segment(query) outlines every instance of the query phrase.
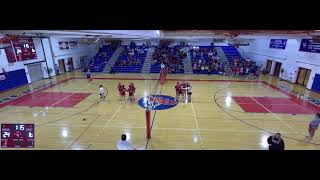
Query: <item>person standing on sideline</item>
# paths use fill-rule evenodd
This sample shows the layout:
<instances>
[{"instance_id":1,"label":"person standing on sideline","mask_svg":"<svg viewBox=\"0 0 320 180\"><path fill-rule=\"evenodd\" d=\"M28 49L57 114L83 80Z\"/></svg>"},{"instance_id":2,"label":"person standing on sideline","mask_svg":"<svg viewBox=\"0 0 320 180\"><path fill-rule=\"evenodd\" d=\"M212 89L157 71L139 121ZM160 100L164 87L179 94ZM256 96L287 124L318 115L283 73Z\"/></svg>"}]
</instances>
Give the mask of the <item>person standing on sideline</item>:
<instances>
[{"instance_id":1,"label":"person standing on sideline","mask_svg":"<svg viewBox=\"0 0 320 180\"><path fill-rule=\"evenodd\" d=\"M60 75L59 70L59 68L57 64L54 65L56 72L57 73L55 74Z\"/></svg>"},{"instance_id":2,"label":"person standing on sideline","mask_svg":"<svg viewBox=\"0 0 320 180\"><path fill-rule=\"evenodd\" d=\"M127 141L127 139L126 134L122 134L121 137L121 141L120 139L117 143L117 149L120 150L135 150L137 149L133 147L131 143Z\"/></svg>"},{"instance_id":3,"label":"person standing on sideline","mask_svg":"<svg viewBox=\"0 0 320 180\"><path fill-rule=\"evenodd\" d=\"M91 81L91 79L90 68L88 68L86 73L86 77L88 81L88 85Z\"/></svg>"},{"instance_id":4,"label":"person standing on sideline","mask_svg":"<svg viewBox=\"0 0 320 180\"><path fill-rule=\"evenodd\" d=\"M275 150L279 150L277 151L284 150L285 146L285 145L280 133L277 133L273 135L268 138L267 141L269 145L269 149L270 151Z\"/></svg>"},{"instance_id":5,"label":"person standing on sideline","mask_svg":"<svg viewBox=\"0 0 320 180\"><path fill-rule=\"evenodd\" d=\"M309 123L309 127L308 132L309 132L309 136L305 137L307 138L311 140L311 138L312 140L314 136L317 129L318 129L320 122L320 113L318 113L314 116L316 117Z\"/></svg>"}]
</instances>

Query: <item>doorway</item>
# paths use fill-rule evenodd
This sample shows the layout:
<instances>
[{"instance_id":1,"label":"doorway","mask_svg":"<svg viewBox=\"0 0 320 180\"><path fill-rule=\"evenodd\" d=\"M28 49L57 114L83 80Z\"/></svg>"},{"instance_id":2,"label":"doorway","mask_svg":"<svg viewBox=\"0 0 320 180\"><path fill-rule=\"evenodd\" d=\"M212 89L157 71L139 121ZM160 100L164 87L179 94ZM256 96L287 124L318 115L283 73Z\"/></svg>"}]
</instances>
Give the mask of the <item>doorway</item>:
<instances>
[{"instance_id":1,"label":"doorway","mask_svg":"<svg viewBox=\"0 0 320 180\"><path fill-rule=\"evenodd\" d=\"M70 58L68 58L68 64L67 62L69 72L73 71L74 70L74 66L73 59L72 57Z\"/></svg>"},{"instance_id":2,"label":"doorway","mask_svg":"<svg viewBox=\"0 0 320 180\"><path fill-rule=\"evenodd\" d=\"M279 77L280 72L282 63L276 62L274 71L273 75L276 77Z\"/></svg>"},{"instance_id":3,"label":"doorway","mask_svg":"<svg viewBox=\"0 0 320 180\"><path fill-rule=\"evenodd\" d=\"M64 59L62 59L58 60L58 61L60 73L62 73L66 72L65 63L64 64Z\"/></svg>"},{"instance_id":4,"label":"doorway","mask_svg":"<svg viewBox=\"0 0 320 180\"><path fill-rule=\"evenodd\" d=\"M311 72L311 70L309 69L304 68L300 67L299 66L298 76L296 82L298 84L303 86L307 86Z\"/></svg>"},{"instance_id":5,"label":"doorway","mask_svg":"<svg viewBox=\"0 0 320 180\"><path fill-rule=\"evenodd\" d=\"M272 65L272 61L271 60L267 60L266 68L265 71L266 73L270 73Z\"/></svg>"}]
</instances>

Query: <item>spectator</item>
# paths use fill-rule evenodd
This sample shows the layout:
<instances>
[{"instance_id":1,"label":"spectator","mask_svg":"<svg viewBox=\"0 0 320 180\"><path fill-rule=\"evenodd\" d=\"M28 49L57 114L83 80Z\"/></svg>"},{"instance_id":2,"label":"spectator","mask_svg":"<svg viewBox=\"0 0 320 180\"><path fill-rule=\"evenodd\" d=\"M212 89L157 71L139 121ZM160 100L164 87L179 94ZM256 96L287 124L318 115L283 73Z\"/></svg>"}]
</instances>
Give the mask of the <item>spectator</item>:
<instances>
[{"instance_id":1,"label":"spectator","mask_svg":"<svg viewBox=\"0 0 320 180\"><path fill-rule=\"evenodd\" d=\"M56 71L56 74L59 75L60 75L59 72L59 68L57 64L55 64L54 67Z\"/></svg>"},{"instance_id":2,"label":"spectator","mask_svg":"<svg viewBox=\"0 0 320 180\"><path fill-rule=\"evenodd\" d=\"M127 137L126 134L122 134L121 137L121 141L120 139L117 143L117 149L120 150L135 150L137 149L133 147L131 143L127 141Z\"/></svg>"},{"instance_id":3,"label":"spectator","mask_svg":"<svg viewBox=\"0 0 320 180\"><path fill-rule=\"evenodd\" d=\"M115 73L112 65L110 68L110 74L114 74Z\"/></svg>"},{"instance_id":4,"label":"spectator","mask_svg":"<svg viewBox=\"0 0 320 180\"><path fill-rule=\"evenodd\" d=\"M193 65L193 69L194 71L197 70L197 63L194 63Z\"/></svg>"},{"instance_id":5,"label":"spectator","mask_svg":"<svg viewBox=\"0 0 320 180\"><path fill-rule=\"evenodd\" d=\"M161 63L160 68L161 66L161 70L163 70L165 67L164 63Z\"/></svg>"},{"instance_id":6,"label":"spectator","mask_svg":"<svg viewBox=\"0 0 320 180\"><path fill-rule=\"evenodd\" d=\"M279 150L277 151L281 150L280 151L285 149L285 145L280 133L277 133L273 135L268 138L267 141L269 145L269 150Z\"/></svg>"},{"instance_id":7,"label":"spectator","mask_svg":"<svg viewBox=\"0 0 320 180\"><path fill-rule=\"evenodd\" d=\"M241 65L240 72L241 77L242 76L244 71L242 66Z\"/></svg>"},{"instance_id":8,"label":"spectator","mask_svg":"<svg viewBox=\"0 0 320 180\"><path fill-rule=\"evenodd\" d=\"M201 66L201 71L204 71L205 67L204 69L204 65Z\"/></svg>"}]
</instances>

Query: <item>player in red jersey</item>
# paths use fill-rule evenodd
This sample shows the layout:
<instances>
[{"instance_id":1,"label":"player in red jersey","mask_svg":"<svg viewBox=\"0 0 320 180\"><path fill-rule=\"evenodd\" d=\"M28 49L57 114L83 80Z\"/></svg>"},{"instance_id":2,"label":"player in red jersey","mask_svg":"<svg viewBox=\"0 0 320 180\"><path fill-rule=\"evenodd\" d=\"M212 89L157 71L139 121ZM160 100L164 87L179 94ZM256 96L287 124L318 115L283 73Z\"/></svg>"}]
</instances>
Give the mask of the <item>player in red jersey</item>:
<instances>
[{"instance_id":1,"label":"player in red jersey","mask_svg":"<svg viewBox=\"0 0 320 180\"><path fill-rule=\"evenodd\" d=\"M120 98L121 96L121 90L122 86L121 82L119 82L117 87L119 92Z\"/></svg>"},{"instance_id":2,"label":"player in red jersey","mask_svg":"<svg viewBox=\"0 0 320 180\"><path fill-rule=\"evenodd\" d=\"M179 98L180 98L182 94L183 97L183 93L182 84L181 82L178 87L178 94Z\"/></svg>"},{"instance_id":3,"label":"player in red jersey","mask_svg":"<svg viewBox=\"0 0 320 180\"><path fill-rule=\"evenodd\" d=\"M120 95L123 101L124 100L125 102L126 90L125 85L124 84L120 84L120 86L118 85Z\"/></svg>"},{"instance_id":4,"label":"player in red jersey","mask_svg":"<svg viewBox=\"0 0 320 180\"><path fill-rule=\"evenodd\" d=\"M185 98L186 98L186 95L187 83L184 81L181 85L182 97Z\"/></svg>"},{"instance_id":5,"label":"player in red jersey","mask_svg":"<svg viewBox=\"0 0 320 180\"><path fill-rule=\"evenodd\" d=\"M131 83L130 85L129 83L128 93L129 91L129 96L128 100L129 102L133 102L135 100L134 95L136 89L133 83Z\"/></svg>"},{"instance_id":6,"label":"player in red jersey","mask_svg":"<svg viewBox=\"0 0 320 180\"><path fill-rule=\"evenodd\" d=\"M179 99L180 95L179 92L180 84L178 81L175 86L176 95L176 99Z\"/></svg>"}]
</instances>

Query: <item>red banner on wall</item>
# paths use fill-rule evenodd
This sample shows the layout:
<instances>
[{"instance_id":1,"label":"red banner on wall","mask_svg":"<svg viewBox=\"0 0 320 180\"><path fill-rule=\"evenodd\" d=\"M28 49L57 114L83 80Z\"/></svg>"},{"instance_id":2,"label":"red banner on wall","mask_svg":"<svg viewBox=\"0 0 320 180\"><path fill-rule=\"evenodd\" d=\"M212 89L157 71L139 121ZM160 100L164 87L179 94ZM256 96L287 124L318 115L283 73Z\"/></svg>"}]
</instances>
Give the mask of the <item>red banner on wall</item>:
<instances>
[{"instance_id":1,"label":"red banner on wall","mask_svg":"<svg viewBox=\"0 0 320 180\"><path fill-rule=\"evenodd\" d=\"M13 63L16 62L16 59L13 47L9 47L5 48L6 55L9 63Z\"/></svg>"}]
</instances>

